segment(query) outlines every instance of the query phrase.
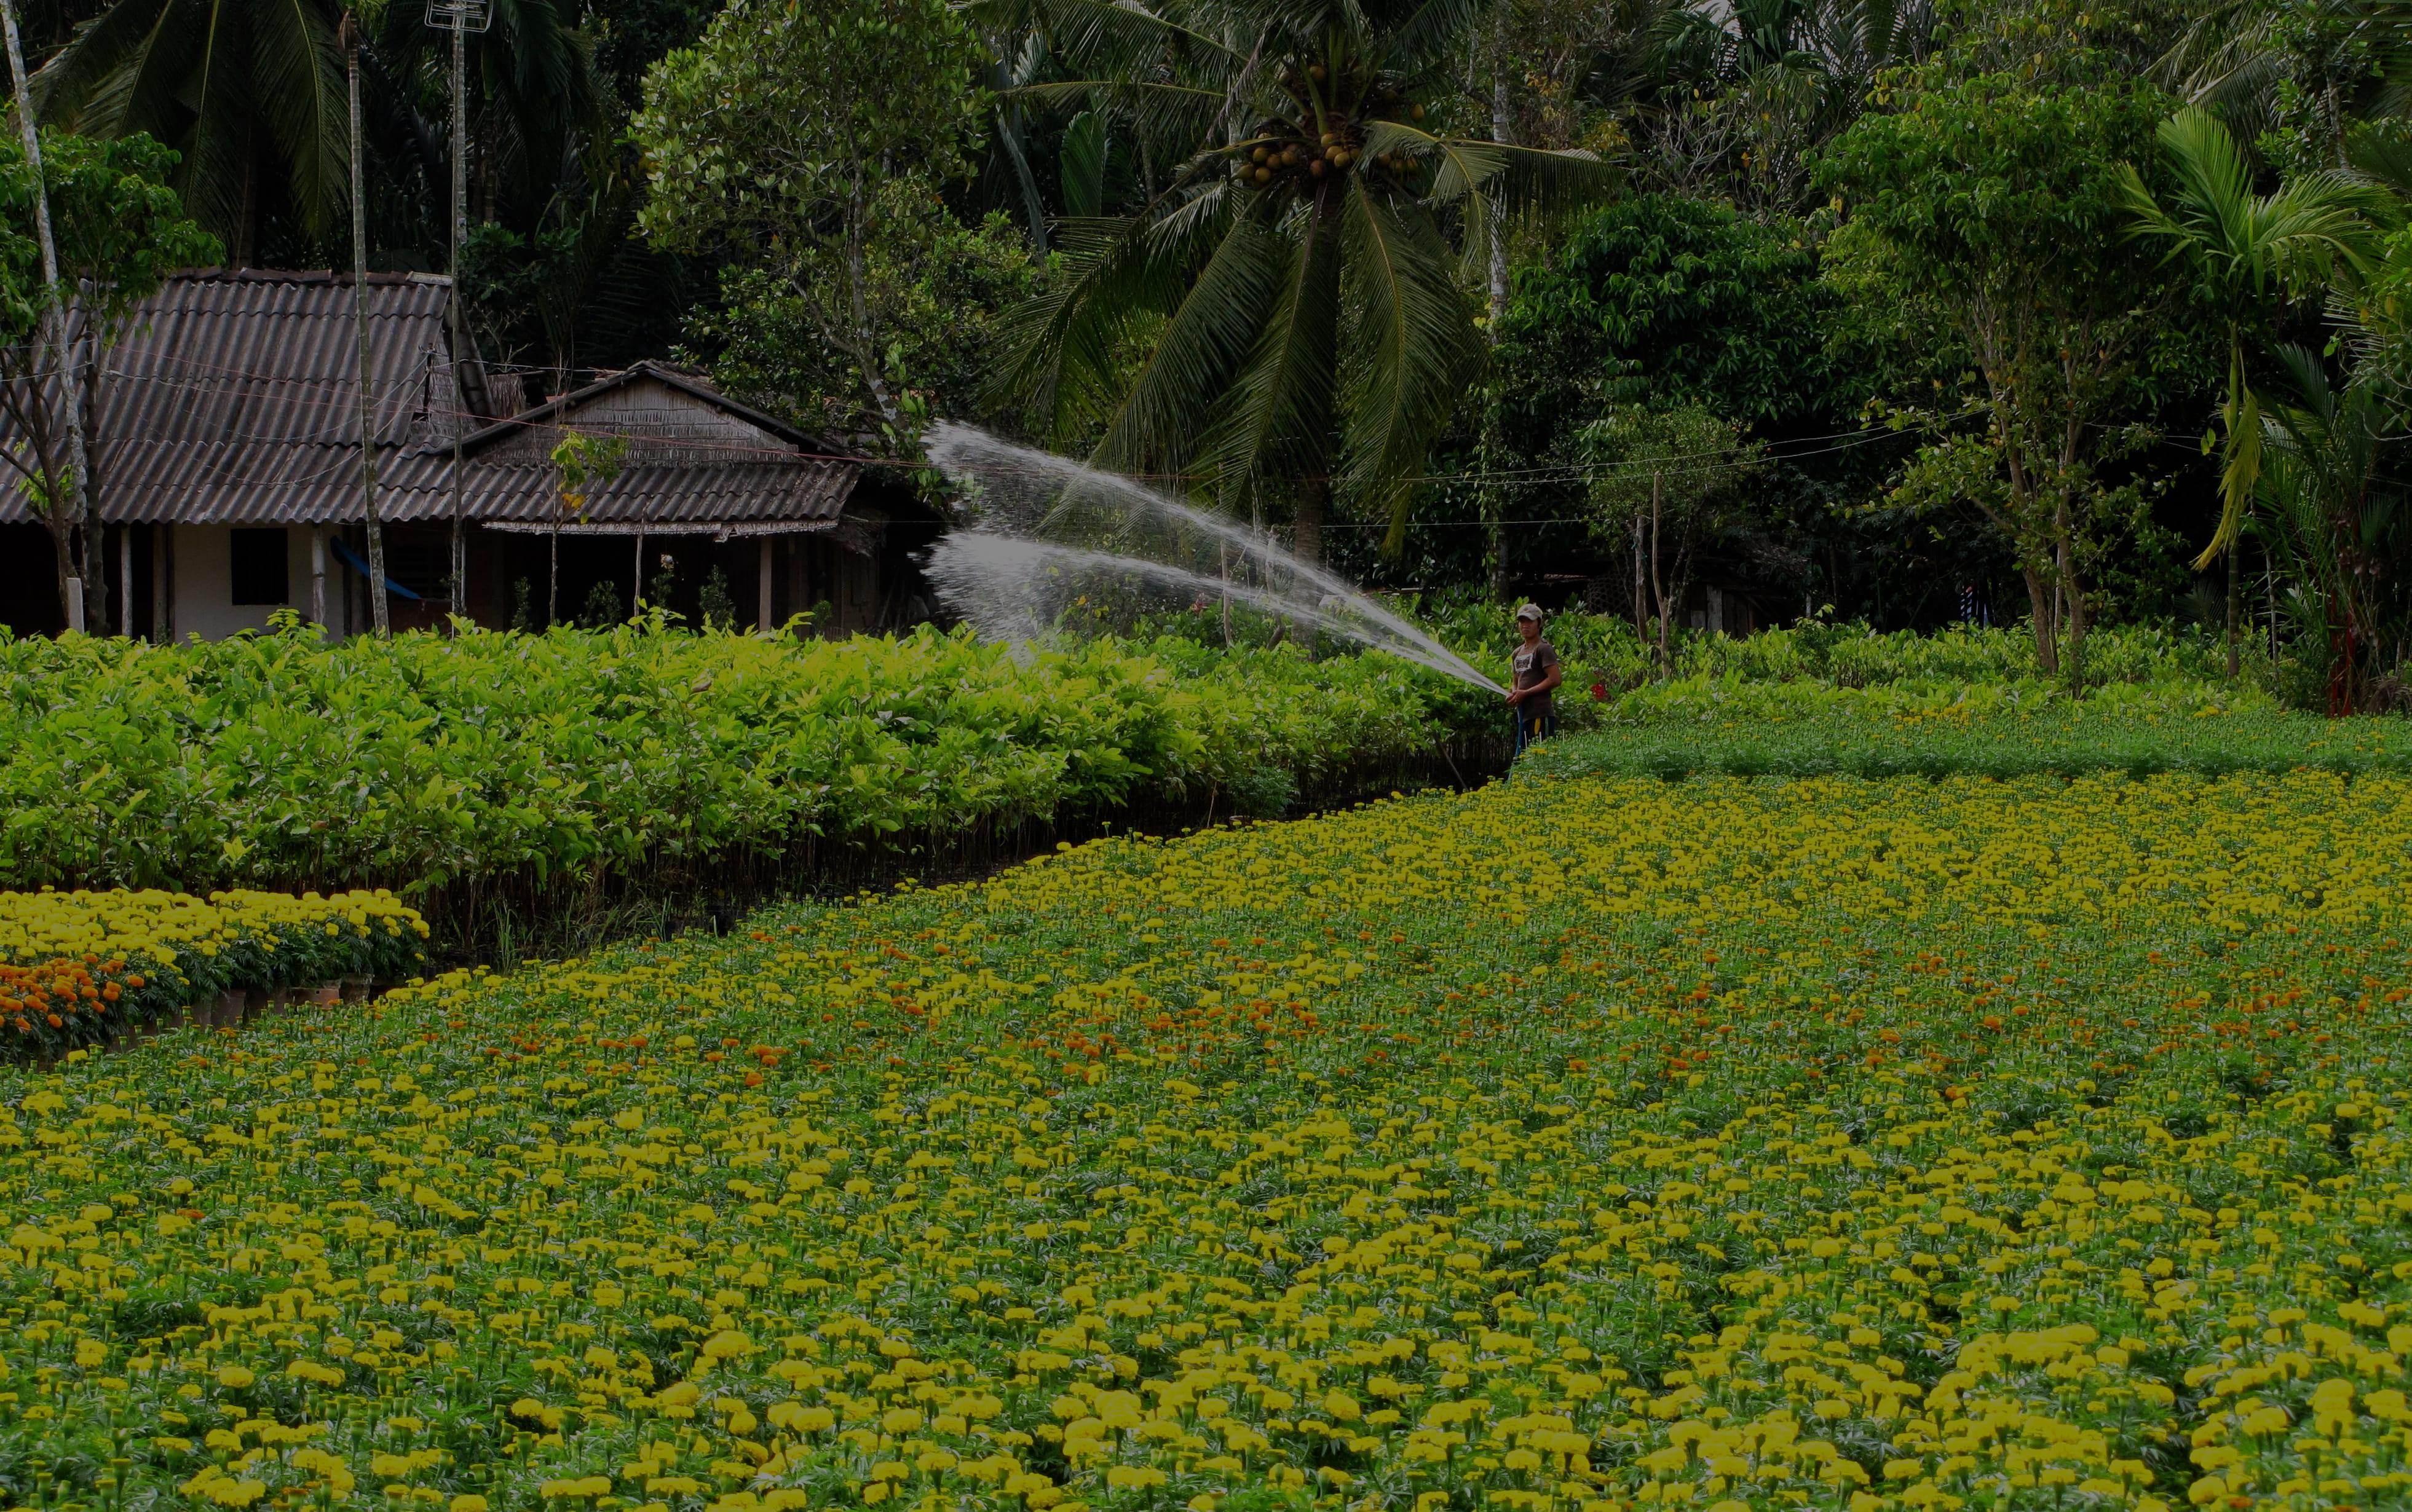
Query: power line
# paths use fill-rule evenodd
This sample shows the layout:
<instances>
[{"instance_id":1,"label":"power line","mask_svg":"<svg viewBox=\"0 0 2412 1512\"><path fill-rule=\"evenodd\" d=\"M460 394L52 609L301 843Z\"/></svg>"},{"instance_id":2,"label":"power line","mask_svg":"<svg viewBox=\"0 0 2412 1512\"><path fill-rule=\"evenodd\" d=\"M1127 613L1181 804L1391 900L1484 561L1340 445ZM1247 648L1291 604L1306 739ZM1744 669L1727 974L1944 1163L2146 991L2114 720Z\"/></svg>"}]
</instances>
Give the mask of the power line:
<instances>
[{"instance_id":1,"label":"power line","mask_svg":"<svg viewBox=\"0 0 2412 1512\"><path fill-rule=\"evenodd\" d=\"M1741 471L1759 465L1759 459L1732 459L1725 448L1634 462L1580 462L1433 475L1422 480L1433 487L1481 482L1523 487L1626 476L1688 477ZM333 435L357 404L353 385L229 366L183 355L161 354L156 363L218 378L317 391L318 398L284 397L287 405L332 410L328 436ZM840 452L818 452L684 436L671 441L648 433L614 427L578 426L583 433L739 456L831 462L871 466L914 467L912 460ZM1773 450L1772 461L1792 462L1855 449L1899 436L1897 430L1862 428L1770 443L1774 449L1811 440L1835 443L1795 450ZM432 404L410 411L415 418L473 421L489 430L516 425L528 430L572 428L553 420L493 418ZM200 391L203 383L154 371L118 371L109 374L113 381ZM255 432L228 433L212 439L218 442L307 442L320 437L269 435ZM1203 480L1198 474L1116 474L1144 482L1186 483ZM191 443L154 437L111 438L111 447L186 445ZM1052 469L1006 467L987 469L993 473L1046 477ZM1389 528L1385 523L1337 523L1330 528ZM1500 521L1501 524L1562 522L1554 520ZM1714 457L1722 460L1693 465L1668 465ZM500 371L553 371L532 366ZM392 412L398 418L406 406L398 402ZM1457 521L1414 521L1421 526Z\"/></svg>"}]
</instances>

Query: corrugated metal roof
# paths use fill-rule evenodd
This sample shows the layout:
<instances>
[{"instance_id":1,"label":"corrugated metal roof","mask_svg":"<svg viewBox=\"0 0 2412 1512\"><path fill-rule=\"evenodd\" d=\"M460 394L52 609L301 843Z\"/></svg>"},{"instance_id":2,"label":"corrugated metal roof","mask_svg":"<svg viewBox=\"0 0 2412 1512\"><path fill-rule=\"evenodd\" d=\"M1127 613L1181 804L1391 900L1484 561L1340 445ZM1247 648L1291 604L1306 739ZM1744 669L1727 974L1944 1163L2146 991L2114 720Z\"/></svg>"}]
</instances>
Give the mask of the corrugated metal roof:
<instances>
[{"instance_id":1,"label":"corrugated metal roof","mask_svg":"<svg viewBox=\"0 0 2412 1512\"><path fill-rule=\"evenodd\" d=\"M360 483L354 288L348 276L249 272L179 274L147 302L129 337L107 356L96 430L96 514L108 522L261 523L360 521L365 518ZM525 416L532 424L465 418L472 454L462 467L462 513L471 521L551 521L558 503L556 471L509 444L512 437L537 440L632 379L657 379L684 404L724 412L760 442L700 449L692 434L629 435L625 468L614 481L592 491L585 511L590 521L792 522L806 529L838 520L860 475L854 463L801 454L809 440L689 379L647 365L588 386ZM368 287L380 516L398 521L450 519L452 424L464 407L455 401L445 317L449 281L427 274L370 274ZM0 492L0 522L34 519L18 495ZM0 421L0 446L13 440Z\"/></svg>"}]
</instances>

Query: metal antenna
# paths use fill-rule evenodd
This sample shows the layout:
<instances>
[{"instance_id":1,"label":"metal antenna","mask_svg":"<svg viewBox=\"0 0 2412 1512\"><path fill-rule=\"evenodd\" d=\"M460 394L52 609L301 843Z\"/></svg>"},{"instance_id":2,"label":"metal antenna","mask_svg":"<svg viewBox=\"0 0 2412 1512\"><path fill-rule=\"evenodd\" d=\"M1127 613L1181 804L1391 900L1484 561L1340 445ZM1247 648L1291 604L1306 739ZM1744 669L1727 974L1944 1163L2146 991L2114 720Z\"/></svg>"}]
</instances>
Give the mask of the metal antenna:
<instances>
[{"instance_id":1,"label":"metal antenna","mask_svg":"<svg viewBox=\"0 0 2412 1512\"><path fill-rule=\"evenodd\" d=\"M451 33L450 86L452 100L451 210L449 233L450 304L455 392L451 473L451 606L453 614L464 613L466 595L465 532L463 478L463 443L466 415L465 372L469 346L467 323L462 292L461 249L465 233L467 144L465 63L467 35L485 33L492 20L488 0L428 0L424 15L426 25Z\"/></svg>"}]
</instances>

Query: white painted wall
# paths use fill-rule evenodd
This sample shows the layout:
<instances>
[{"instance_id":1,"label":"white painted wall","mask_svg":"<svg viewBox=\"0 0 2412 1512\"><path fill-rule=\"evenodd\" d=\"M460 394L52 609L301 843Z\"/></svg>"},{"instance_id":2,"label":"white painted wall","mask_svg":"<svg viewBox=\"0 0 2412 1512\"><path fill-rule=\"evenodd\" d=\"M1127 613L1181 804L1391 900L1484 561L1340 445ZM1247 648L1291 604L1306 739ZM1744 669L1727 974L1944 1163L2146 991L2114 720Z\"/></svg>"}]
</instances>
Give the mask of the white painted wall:
<instances>
[{"instance_id":1,"label":"white painted wall","mask_svg":"<svg viewBox=\"0 0 2412 1512\"><path fill-rule=\"evenodd\" d=\"M178 640L196 633L206 639L219 639L248 629L265 629L277 606L236 606L231 602L230 526L177 524L172 528L173 589L170 611L172 628ZM288 527L287 602L308 613L308 532L306 527Z\"/></svg>"}]
</instances>

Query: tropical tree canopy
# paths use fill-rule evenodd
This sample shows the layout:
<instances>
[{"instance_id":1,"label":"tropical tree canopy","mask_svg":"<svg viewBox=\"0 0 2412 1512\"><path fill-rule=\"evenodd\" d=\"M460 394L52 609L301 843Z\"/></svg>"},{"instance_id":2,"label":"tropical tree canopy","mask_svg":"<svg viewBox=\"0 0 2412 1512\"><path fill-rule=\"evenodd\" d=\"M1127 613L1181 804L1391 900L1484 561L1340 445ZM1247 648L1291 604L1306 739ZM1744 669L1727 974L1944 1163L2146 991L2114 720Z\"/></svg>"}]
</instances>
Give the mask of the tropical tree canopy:
<instances>
[{"instance_id":1,"label":"tropical tree canopy","mask_svg":"<svg viewBox=\"0 0 2412 1512\"><path fill-rule=\"evenodd\" d=\"M179 158L169 181L197 222L227 243L238 262L247 262L255 228L271 198L314 239L342 225L348 184L346 89L332 10L306 0L116 0L43 67L36 81L37 107L47 125L102 139L144 134L174 149Z\"/></svg>"},{"instance_id":2,"label":"tropical tree canopy","mask_svg":"<svg viewBox=\"0 0 2412 1512\"><path fill-rule=\"evenodd\" d=\"M907 398L906 336L946 319L926 310L933 251L980 251L958 246L938 193L963 174L982 106L972 82L979 54L970 26L942 0L837 0L803 7L774 0L734 0L695 47L671 53L653 71L632 131L644 154L649 187L639 225L660 246L723 257L726 314L712 322L724 349L736 352L753 382L785 389L786 407L848 429L900 433ZM808 344L828 356L817 363L795 349Z\"/></svg>"},{"instance_id":3,"label":"tropical tree canopy","mask_svg":"<svg viewBox=\"0 0 2412 1512\"><path fill-rule=\"evenodd\" d=\"M1098 0L1036 0L1007 19L1043 37L1070 79L1023 86L1022 99L1124 108L1133 145L1157 179L1135 213L1066 219L1056 228L1066 262L1052 284L1019 313L994 392L1022 404L1051 439L1094 436L1094 461L1122 470L1175 477L1192 490L1228 501L1255 492L1290 495L1301 554L1318 560L1327 489L1364 516L1389 521L1394 549L1429 447L1484 363L1483 346L1462 283L1502 217L1554 213L1604 198L1614 183L1610 169L1587 152L1526 149L1442 133L1426 124L1476 10L1463 0L1341 7L1307 0L1262 6L1188 0L1154 8Z\"/></svg>"}]
</instances>

